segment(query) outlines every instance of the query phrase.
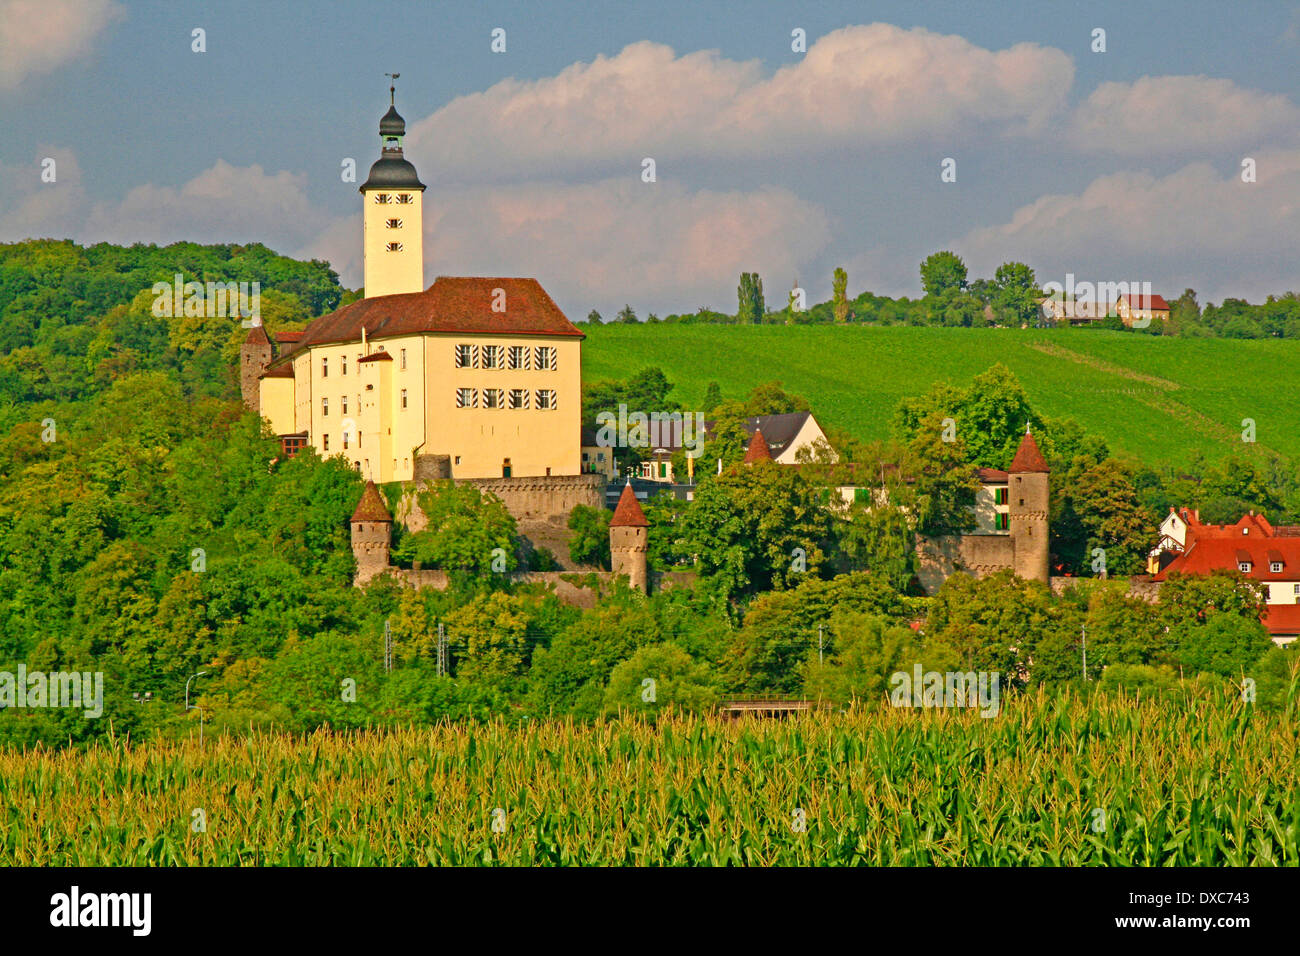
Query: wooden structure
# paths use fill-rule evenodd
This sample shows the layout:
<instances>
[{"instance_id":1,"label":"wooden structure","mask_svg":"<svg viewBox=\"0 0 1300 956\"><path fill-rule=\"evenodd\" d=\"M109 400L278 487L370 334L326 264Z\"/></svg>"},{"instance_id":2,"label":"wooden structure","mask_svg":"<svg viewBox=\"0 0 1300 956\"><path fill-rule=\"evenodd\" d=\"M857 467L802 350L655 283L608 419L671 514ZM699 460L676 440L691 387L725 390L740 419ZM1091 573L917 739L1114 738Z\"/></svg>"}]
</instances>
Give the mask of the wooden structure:
<instances>
[{"instance_id":1,"label":"wooden structure","mask_svg":"<svg viewBox=\"0 0 1300 956\"><path fill-rule=\"evenodd\" d=\"M765 695L756 695L744 697L724 699L720 705L720 713L733 718L745 715L753 715L767 717L783 717L795 713L809 712L817 708L817 703L813 700Z\"/></svg>"}]
</instances>

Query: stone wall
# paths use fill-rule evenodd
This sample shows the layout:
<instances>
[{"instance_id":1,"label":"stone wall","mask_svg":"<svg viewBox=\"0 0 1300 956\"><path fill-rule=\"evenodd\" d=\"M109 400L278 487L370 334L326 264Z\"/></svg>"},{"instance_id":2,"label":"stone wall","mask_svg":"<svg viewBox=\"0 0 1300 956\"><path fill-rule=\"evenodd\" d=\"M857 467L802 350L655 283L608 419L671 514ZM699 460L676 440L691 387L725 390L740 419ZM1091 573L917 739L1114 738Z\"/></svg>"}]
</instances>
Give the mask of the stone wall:
<instances>
[{"instance_id":1,"label":"stone wall","mask_svg":"<svg viewBox=\"0 0 1300 956\"><path fill-rule=\"evenodd\" d=\"M1014 569L1015 543L1011 536L1006 534L990 535L940 535L932 538L919 537L917 543L918 568L916 577L928 594L935 593L946 578L958 571L964 571L978 578L1005 569Z\"/></svg>"},{"instance_id":2,"label":"stone wall","mask_svg":"<svg viewBox=\"0 0 1300 956\"><path fill-rule=\"evenodd\" d=\"M572 476L548 476L517 478L474 479L456 480L461 484L473 486L481 492L494 494L518 522L547 521L564 527L574 506L580 504L599 509L605 508L605 479L602 475L587 474ZM427 519L419 507L417 497L420 482L406 484L402 498L395 510L394 518L412 532L423 530L427 525ZM431 462L426 470L434 470Z\"/></svg>"},{"instance_id":3,"label":"stone wall","mask_svg":"<svg viewBox=\"0 0 1300 956\"><path fill-rule=\"evenodd\" d=\"M541 584L552 590L560 601L577 607L589 609L595 607L598 599L612 590L616 576L611 572L600 571L583 573L573 572L519 572L508 575L513 583L528 584ZM448 572L440 570L410 570L390 567L385 572L404 584L417 588L428 587L437 590L446 590L450 583ZM652 588L657 591L692 586L697 578L696 572L669 572L652 575Z\"/></svg>"}]
</instances>

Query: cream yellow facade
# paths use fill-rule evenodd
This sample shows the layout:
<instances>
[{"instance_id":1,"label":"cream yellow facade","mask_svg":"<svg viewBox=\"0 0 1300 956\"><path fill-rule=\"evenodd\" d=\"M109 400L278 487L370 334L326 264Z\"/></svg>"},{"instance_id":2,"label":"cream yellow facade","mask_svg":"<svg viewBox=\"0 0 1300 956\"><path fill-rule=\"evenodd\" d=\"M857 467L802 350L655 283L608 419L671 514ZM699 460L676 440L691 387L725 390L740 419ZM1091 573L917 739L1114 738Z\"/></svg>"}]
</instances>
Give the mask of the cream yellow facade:
<instances>
[{"instance_id":1,"label":"cream yellow facade","mask_svg":"<svg viewBox=\"0 0 1300 956\"><path fill-rule=\"evenodd\" d=\"M377 187L363 189L363 224L364 290L366 297L423 291L422 208L422 191Z\"/></svg>"}]
</instances>

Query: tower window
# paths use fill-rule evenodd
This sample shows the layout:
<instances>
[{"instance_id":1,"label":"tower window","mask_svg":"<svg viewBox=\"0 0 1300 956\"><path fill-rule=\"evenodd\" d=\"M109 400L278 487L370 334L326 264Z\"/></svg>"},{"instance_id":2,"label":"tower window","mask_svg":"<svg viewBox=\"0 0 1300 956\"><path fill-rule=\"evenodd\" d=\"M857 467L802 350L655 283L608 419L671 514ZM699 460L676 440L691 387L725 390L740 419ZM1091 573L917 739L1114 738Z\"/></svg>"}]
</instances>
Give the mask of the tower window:
<instances>
[{"instance_id":1,"label":"tower window","mask_svg":"<svg viewBox=\"0 0 1300 956\"><path fill-rule=\"evenodd\" d=\"M401 408L406 409L408 404L407 399L407 389L402 389L400 394Z\"/></svg>"},{"instance_id":2,"label":"tower window","mask_svg":"<svg viewBox=\"0 0 1300 956\"><path fill-rule=\"evenodd\" d=\"M403 222L400 218L391 218L386 220L386 227L390 229L395 229L402 228Z\"/></svg>"},{"instance_id":3,"label":"tower window","mask_svg":"<svg viewBox=\"0 0 1300 956\"><path fill-rule=\"evenodd\" d=\"M403 248L403 244L400 242L390 242L386 244L386 251L393 252L400 252Z\"/></svg>"},{"instance_id":4,"label":"tower window","mask_svg":"<svg viewBox=\"0 0 1300 956\"><path fill-rule=\"evenodd\" d=\"M508 349L508 367L513 370L525 370L529 368L529 348L526 346L510 346Z\"/></svg>"},{"instance_id":5,"label":"tower window","mask_svg":"<svg viewBox=\"0 0 1300 956\"><path fill-rule=\"evenodd\" d=\"M406 365L406 349L400 349L400 368L404 370L407 366Z\"/></svg>"},{"instance_id":6,"label":"tower window","mask_svg":"<svg viewBox=\"0 0 1300 956\"><path fill-rule=\"evenodd\" d=\"M374 200L378 204L389 204L391 200L390 194L382 193L377 193Z\"/></svg>"},{"instance_id":7,"label":"tower window","mask_svg":"<svg viewBox=\"0 0 1300 956\"><path fill-rule=\"evenodd\" d=\"M322 416L328 416L328 398L323 396L321 400L322 406Z\"/></svg>"},{"instance_id":8,"label":"tower window","mask_svg":"<svg viewBox=\"0 0 1300 956\"><path fill-rule=\"evenodd\" d=\"M322 377L328 377L328 359L322 356L321 363L321 373Z\"/></svg>"},{"instance_id":9,"label":"tower window","mask_svg":"<svg viewBox=\"0 0 1300 956\"><path fill-rule=\"evenodd\" d=\"M407 193L397 194L396 201L399 204L409 204L413 202L413 198L411 194Z\"/></svg>"}]
</instances>

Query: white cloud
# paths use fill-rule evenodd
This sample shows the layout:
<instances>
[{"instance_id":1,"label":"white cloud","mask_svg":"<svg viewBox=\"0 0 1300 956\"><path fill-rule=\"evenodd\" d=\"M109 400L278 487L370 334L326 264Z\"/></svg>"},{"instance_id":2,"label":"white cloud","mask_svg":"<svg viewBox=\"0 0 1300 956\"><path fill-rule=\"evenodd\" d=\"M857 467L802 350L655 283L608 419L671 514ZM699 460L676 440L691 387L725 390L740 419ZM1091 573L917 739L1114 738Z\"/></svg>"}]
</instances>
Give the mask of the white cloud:
<instances>
[{"instance_id":1,"label":"white cloud","mask_svg":"<svg viewBox=\"0 0 1300 956\"><path fill-rule=\"evenodd\" d=\"M42 146L29 165L0 166L0 181L6 185L0 192L0 198L9 197L9 203L0 202L0 241L13 241L31 238L65 238L73 235L84 221L86 200L80 167L72 151L62 147ZM53 160L54 182L42 181L46 159Z\"/></svg>"},{"instance_id":2,"label":"white cloud","mask_svg":"<svg viewBox=\"0 0 1300 956\"><path fill-rule=\"evenodd\" d=\"M123 8L112 0L0 0L0 90L15 89L27 76L50 72L69 61L88 52L95 38L114 20L123 15Z\"/></svg>"},{"instance_id":3,"label":"white cloud","mask_svg":"<svg viewBox=\"0 0 1300 956\"><path fill-rule=\"evenodd\" d=\"M1037 130L1062 111L1073 77L1073 61L1062 51L1027 43L993 53L959 37L874 23L840 29L817 39L803 59L764 78L757 62L731 62L712 50L676 56L670 47L651 42L632 43L615 56L572 65L555 76L526 83L508 78L483 92L459 98L410 127L409 148L451 181L474 181L488 177L539 178L576 169L640 163L641 158L724 157L732 159L790 153L807 154L844 145L903 142L979 128L983 135Z\"/></svg>"},{"instance_id":4,"label":"white cloud","mask_svg":"<svg viewBox=\"0 0 1300 956\"><path fill-rule=\"evenodd\" d=\"M973 275L989 275L1003 261L1017 259L1035 266L1040 281L1064 281L1067 271L1086 281L1151 281L1157 293L1176 296L1187 286L1197 289L1202 302L1234 296L1260 301L1267 294L1295 289L1294 242L1300 231L1300 195L1294 186L1300 174L1300 150L1262 152L1256 157L1258 182L1243 183L1238 168L1223 172L1199 162L1162 177L1128 172L1098 178L1078 195L1048 195L1017 210L1006 224L974 230L951 246L966 258Z\"/></svg>"},{"instance_id":5,"label":"white cloud","mask_svg":"<svg viewBox=\"0 0 1300 956\"><path fill-rule=\"evenodd\" d=\"M631 302L643 317L647 311L694 310L701 305L726 306L734 297L739 272L756 270L774 280L786 281L828 245L829 227L824 210L782 189L768 187L748 192L689 191L672 183L644 184L638 180L610 180L575 186L533 184L440 191L431 187L425 197L425 285L439 275L515 275L536 277L572 317L582 317L593 306L607 313ZM360 217L332 224L303 254L328 258L349 285L360 285Z\"/></svg>"},{"instance_id":6,"label":"white cloud","mask_svg":"<svg viewBox=\"0 0 1300 956\"><path fill-rule=\"evenodd\" d=\"M1075 112L1069 135L1074 146L1131 155L1148 155L1192 150L1202 152L1219 148L1249 148L1293 142L1300 124L1300 110L1285 96L1239 87L1230 80L1200 76L1145 76L1132 83L1108 82L1097 87Z\"/></svg>"}]
</instances>

